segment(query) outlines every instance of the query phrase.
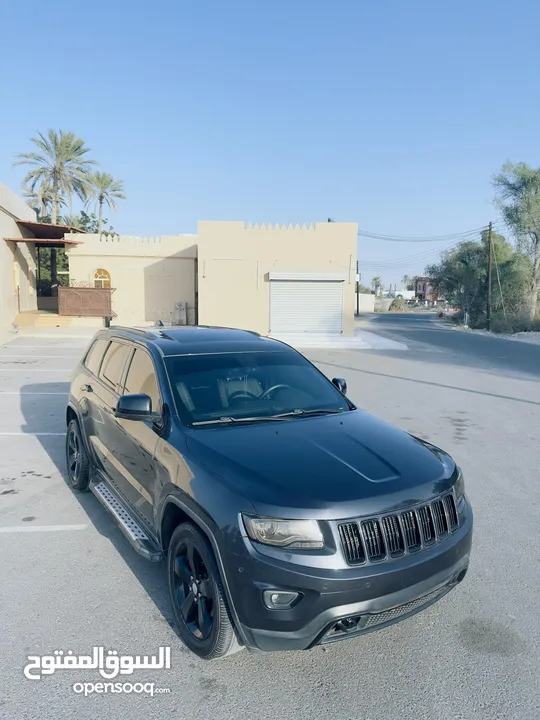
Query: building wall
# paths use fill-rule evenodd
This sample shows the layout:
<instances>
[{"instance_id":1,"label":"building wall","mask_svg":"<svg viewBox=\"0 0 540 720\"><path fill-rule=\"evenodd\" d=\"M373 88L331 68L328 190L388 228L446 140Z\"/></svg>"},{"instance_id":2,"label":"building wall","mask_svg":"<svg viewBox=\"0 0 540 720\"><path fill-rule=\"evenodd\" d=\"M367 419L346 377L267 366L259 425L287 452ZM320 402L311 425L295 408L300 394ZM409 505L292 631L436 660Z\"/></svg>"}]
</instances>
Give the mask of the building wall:
<instances>
[{"instance_id":1,"label":"building wall","mask_svg":"<svg viewBox=\"0 0 540 720\"><path fill-rule=\"evenodd\" d=\"M188 322L195 323L196 260L197 256L196 237L192 235L165 236L148 238L136 236L100 236L96 234L77 234L71 237L83 243L67 251L69 262L70 283L93 286L94 273L100 268L110 273L112 287L115 291L112 296L112 307L116 315L113 323L127 325L148 324L157 321L172 322L175 311L175 303L184 302L188 304Z\"/></svg>"},{"instance_id":2,"label":"building wall","mask_svg":"<svg viewBox=\"0 0 540 720\"><path fill-rule=\"evenodd\" d=\"M375 295L371 293L359 293L359 307L360 313L373 313L375 306ZM356 311L356 298L354 298L354 311Z\"/></svg>"},{"instance_id":3,"label":"building wall","mask_svg":"<svg viewBox=\"0 0 540 720\"><path fill-rule=\"evenodd\" d=\"M223 222L201 221L198 225L198 258L199 324L246 328L268 335L270 319L270 284L268 272L291 272L346 273L347 279L344 283L343 335L354 334L355 278L357 240L357 223L319 223L307 226L247 226L242 222Z\"/></svg>"},{"instance_id":4,"label":"building wall","mask_svg":"<svg viewBox=\"0 0 540 720\"><path fill-rule=\"evenodd\" d=\"M21 311L33 310L37 309L36 284L36 264L35 249L34 244L5 242L3 238L25 237L16 223L17 219L21 220L36 221L35 212L19 197L0 182L0 329L9 327L16 317L19 311L19 302ZM31 236L30 232L25 235Z\"/></svg>"}]
</instances>

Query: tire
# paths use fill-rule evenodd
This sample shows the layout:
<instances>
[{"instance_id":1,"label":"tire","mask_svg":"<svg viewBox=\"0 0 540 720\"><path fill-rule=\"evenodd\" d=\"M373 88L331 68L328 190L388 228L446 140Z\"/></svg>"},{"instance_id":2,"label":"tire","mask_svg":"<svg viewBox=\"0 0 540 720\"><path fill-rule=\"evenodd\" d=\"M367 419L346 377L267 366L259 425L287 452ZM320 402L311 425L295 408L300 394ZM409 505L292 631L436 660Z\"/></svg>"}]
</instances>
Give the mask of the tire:
<instances>
[{"instance_id":1,"label":"tire","mask_svg":"<svg viewBox=\"0 0 540 720\"><path fill-rule=\"evenodd\" d=\"M82 492L87 491L90 478L90 461L88 457L82 437L78 421L74 418L68 425L66 436L66 458L67 472L70 486L75 490Z\"/></svg>"},{"instance_id":2,"label":"tire","mask_svg":"<svg viewBox=\"0 0 540 720\"><path fill-rule=\"evenodd\" d=\"M207 660L222 658L241 649L237 640L220 576L212 549L205 535L193 525L185 523L178 526L173 533L168 549L167 568L170 596L180 638L189 649L200 658Z\"/></svg>"}]
</instances>

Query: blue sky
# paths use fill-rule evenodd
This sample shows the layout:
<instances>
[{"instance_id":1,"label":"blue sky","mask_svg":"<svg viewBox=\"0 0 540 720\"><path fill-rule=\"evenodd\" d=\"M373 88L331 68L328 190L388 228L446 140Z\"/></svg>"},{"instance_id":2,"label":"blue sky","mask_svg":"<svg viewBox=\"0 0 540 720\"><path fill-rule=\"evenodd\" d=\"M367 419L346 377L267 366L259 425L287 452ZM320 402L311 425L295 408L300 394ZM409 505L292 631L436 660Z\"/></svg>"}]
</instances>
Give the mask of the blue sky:
<instances>
[{"instance_id":1,"label":"blue sky","mask_svg":"<svg viewBox=\"0 0 540 720\"><path fill-rule=\"evenodd\" d=\"M506 159L540 165L538 35L540 4L537 0L454 0L450 3L423 0L171 0L77 3L72 0L17 3L9 0L0 8L0 66L4 69L0 92L0 180L17 191L25 169L12 167L13 153L30 150L29 137L50 127L74 131L86 140L102 169L124 179L128 198L110 219L119 232L137 234L195 232L198 219L238 219L255 222L357 221L362 229L388 235L409 236L446 235L478 227L498 217L492 203L491 176ZM404 272L420 272L442 243L413 244L360 239L359 253L364 281L379 273L386 283L398 281ZM398 260L425 253L414 261Z\"/></svg>"}]
</instances>

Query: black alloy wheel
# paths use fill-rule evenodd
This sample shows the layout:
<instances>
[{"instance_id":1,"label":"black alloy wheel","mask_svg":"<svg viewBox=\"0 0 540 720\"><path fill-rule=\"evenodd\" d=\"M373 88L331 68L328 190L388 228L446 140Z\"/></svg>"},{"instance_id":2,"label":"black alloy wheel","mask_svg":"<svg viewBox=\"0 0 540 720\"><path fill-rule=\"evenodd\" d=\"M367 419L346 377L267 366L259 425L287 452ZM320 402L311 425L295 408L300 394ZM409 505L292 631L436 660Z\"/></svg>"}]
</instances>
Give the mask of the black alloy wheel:
<instances>
[{"instance_id":1,"label":"black alloy wheel","mask_svg":"<svg viewBox=\"0 0 540 720\"><path fill-rule=\"evenodd\" d=\"M206 640L212 631L214 610L214 588L203 559L194 542L188 539L178 548L174 563L174 583L175 593L182 617L189 632L198 640Z\"/></svg>"},{"instance_id":2,"label":"black alloy wheel","mask_svg":"<svg viewBox=\"0 0 540 720\"><path fill-rule=\"evenodd\" d=\"M169 546L167 563L170 595L180 637L190 650L203 659L217 659L240 649L231 619L220 576L212 549L204 534L196 526L185 523L177 527L172 536Z\"/></svg>"},{"instance_id":3,"label":"black alloy wheel","mask_svg":"<svg viewBox=\"0 0 540 720\"><path fill-rule=\"evenodd\" d=\"M68 475L71 487L79 491L86 491L88 487L90 475L90 463L86 452L77 420L72 420L68 425L66 437L66 459Z\"/></svg>"}]
</instances>

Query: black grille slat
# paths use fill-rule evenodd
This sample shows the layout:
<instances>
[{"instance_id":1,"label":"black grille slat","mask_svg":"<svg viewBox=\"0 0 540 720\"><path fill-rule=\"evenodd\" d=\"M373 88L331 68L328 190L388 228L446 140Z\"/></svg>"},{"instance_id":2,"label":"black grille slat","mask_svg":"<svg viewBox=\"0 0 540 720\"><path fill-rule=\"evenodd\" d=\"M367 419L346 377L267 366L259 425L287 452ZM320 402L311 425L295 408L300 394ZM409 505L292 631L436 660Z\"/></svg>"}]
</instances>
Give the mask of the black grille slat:
<instances>
[{"instance_id":1,"label":"black grille slat","mask_svg":"<svg viewBox=\"0 0 540 720\"><path fill-rule=\"evenodd\" d=\"M385 548L378 520L369 520L363 522L362 525L363 534L366 544L367 555L370 560L381 560L386 556Z\"/></svg>"},{"instance_id":2,"label":"black grille slat","mask_svg":"<svg viewBox=\"0 0 540 720\"><path fill-rule=\"evenodd\" d=\"M396 514L348 522L337 525L343 551L348 564L362 564L368 562L376 562L401 556L408 552L416 552L442 541L459 529L459 513L453 492L448 492L427 504L411 510L406 510Z\"/></svg>"},{"instance_id":3,"label":"black grille slat","mask_svg":"<svg viewBox=\"0 0 540 720\"><path fill-rule=\"evenodd\" d=\"M339 525L339 532L341 540L345 553L348 564L360 564L365 562L365 554L360 535L360 531L357 523L352 522Z\"/></svg>"},{"instance_id":4,"label":"black grille slat","mask_svg":"<svg viewBox=\"0 0 540 720\"><path fill-rule=\"evenodd\" d=\"M450 495L445 496L444 500L451 529L452 530L456 529L459 523L458 516L457 508L455 502L453 494L448 494Z\"/></svg>"},{"instance_id":5,"label":"black grille slat","mask_svg":"<svg viewBox=\"0 0 540 720\"><path fill-rule=\"evenodd\" d=\"M423 506L418 511L424 544L428 545L434 543L436 539L435 529L432 514L429 506Z\"/></svg>"},{"instance_id":6,"label":"black grille slat","mask_svg":"<svg viewBox=\"0 0 540 720\"><path fill-rule=\"evenodd\" d=\"M417 550L421 547L421 542L418 522L416 514L414 511L409 511L402 514L402 519L404 527L407 545L410 552Z\"/></svg>"},{"instance_id":7,"label":"black grille slat","mask_svg":"<svg viewBox=\"0 0 540 720\"><path fill-rule=\"evenodd\" d=\"M432 511L436 530L439 537L445 536L448 532L448 525L444 508L442 500L437 500L432 503Z\"/></svg>"},{"instance_id":8,"label":"black grille slat","mask_svg":"<svg viewBox=\"0 0 540 720\"><path fill-rule=\"evenodd\" d=\"M404 553L404 541L399 521L397 516L387 516L382 519L381 523L385 534L389 553L392 556L398 556Z\"/></svg>"}]
</instances>

